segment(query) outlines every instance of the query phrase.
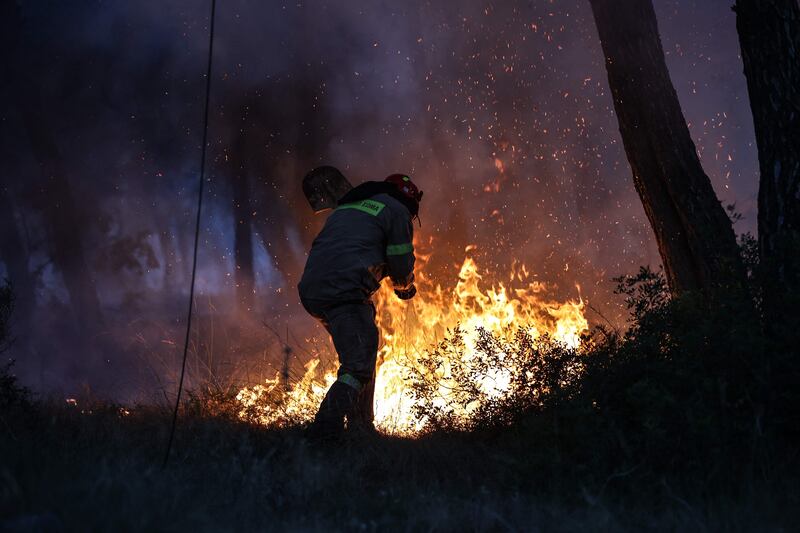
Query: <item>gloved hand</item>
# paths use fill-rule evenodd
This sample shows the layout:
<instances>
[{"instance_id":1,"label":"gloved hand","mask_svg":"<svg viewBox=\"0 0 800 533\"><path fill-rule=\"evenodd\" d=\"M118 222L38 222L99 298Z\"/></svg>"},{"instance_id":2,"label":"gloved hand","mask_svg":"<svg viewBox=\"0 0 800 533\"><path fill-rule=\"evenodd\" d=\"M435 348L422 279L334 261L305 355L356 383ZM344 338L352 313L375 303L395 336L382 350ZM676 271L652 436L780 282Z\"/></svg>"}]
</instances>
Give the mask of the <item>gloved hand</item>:
<instances>
[{"instance_id":1,"label":"gloved hand","mask_svg":"<svg viewBox=\"0 0 800 533\"><path fill-rule=\"evenodd\" d=\"M417 291L415 285L412 284L408 289L402 290L394 290L396 296L402 300L409 300L415 296Z\"/></svg>"}]
</instances>

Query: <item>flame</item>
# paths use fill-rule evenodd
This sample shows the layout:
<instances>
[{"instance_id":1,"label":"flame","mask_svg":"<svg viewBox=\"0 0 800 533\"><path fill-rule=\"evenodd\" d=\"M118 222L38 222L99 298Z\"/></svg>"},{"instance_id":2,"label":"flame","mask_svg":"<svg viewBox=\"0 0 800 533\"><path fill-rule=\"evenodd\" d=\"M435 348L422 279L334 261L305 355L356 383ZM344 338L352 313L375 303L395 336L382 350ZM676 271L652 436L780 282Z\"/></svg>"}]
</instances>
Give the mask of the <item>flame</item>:
<instances>
[{"instance_id":1,"label":"flame","mask_svg":"<svg viewBox=\"0 0 800 533\"><path fill-rule=\"evenodd\" d=\"M408 393L409 368L417 368L416 357L458 328L465 346L456 356L466 361L476 357L476 345L480 328L504 340L510 341L517 330L522 327L533 339L545 335L572 348L579 348L581 333L589 328L584 315L584 303L581 298L561 303L546 299L546 285L530 278L530 272L524 264L513 264L506 283L487 284L476 261L468 255L462 264L455 287L450 291L445 290L424 275L424 263L430 258L418 255L418 261L422 264L417 277L418 294L413 300L403 301L396 298L386 283L375 296L377 311L376 321L383 340L379 349L375 391L375 422L378 429L386 433L413 435L423 423L414 416L414 400ZM242 406L241 416L264 424L277 426L311 420L328 388L337 379L333 371L318 375L319 358L307 363L304 378L286 390L278 376L254 387L242 389L237 397ZM512 369L489 369L480 379L479 387L489 398L501 394L509 387ZM450 394L443 380L439 391L440 401L446 405ZM464 406L462 415L466 417L474 406Z\"/></svg>"}]
</instances>

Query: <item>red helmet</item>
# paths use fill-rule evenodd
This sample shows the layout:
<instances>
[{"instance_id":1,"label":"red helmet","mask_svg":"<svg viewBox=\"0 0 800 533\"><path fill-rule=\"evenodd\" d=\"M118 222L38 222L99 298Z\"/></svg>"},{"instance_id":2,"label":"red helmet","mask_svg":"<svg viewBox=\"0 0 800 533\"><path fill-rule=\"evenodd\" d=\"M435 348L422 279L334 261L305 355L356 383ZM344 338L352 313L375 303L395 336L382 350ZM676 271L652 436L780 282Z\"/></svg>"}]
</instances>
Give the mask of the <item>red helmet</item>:
<instances>
[{"instance_id":1,"label":"red helmet","mask_svg":"<svg viewBox=\"0 0 800 533\"><path fill-rule=\"evenodd\" d=\"M417 186L412 182L409 176L402 174L393 174L384 179L384 181L394 184L405 196L417 203L419 203L423 196L423 191L419 190Z\"/></svg>"}]
</instances>

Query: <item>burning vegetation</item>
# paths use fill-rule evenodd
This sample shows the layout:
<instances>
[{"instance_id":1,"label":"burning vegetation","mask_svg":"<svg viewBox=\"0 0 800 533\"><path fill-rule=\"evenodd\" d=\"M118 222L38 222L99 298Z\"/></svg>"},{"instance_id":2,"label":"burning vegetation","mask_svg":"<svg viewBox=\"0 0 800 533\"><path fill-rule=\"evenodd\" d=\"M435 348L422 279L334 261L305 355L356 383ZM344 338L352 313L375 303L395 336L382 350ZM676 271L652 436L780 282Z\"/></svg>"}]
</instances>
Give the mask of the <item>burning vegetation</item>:
<instances>
[{"instance_id":1,"label":"burning vegetation","mask_svg":"<svg viewBox=\"0 0 800 533\"><path fill-rule=\"evenodd\" d=\"M515 382L532 378L529 352L515 350L515 346L540 346L555 344L572 351L580 350L582 334L589 330L584 313L585 305L581 297L561 303L550 299L546 285L534 279L525 264L514 264L504 281L493 281L470 254L476 247L469 246L453 290L446 290L425 274L424 264L431 256L420 256L419 292L415 299L407 301L398 300L385 284L376 295L377 321L381 335L375 391L375 424L384 433L412 435L445 418L455 425L467 424L472 414L516 391ZM311 421L327 390L336 378L335 369L323 370L320 353L305 365L305 375L297 382L289 385L278 373L264 384L242 389L238 394L242 418L271 426L280 426ZM575 365L571 376L580 369Z\"/></svg>"}]
</instances>

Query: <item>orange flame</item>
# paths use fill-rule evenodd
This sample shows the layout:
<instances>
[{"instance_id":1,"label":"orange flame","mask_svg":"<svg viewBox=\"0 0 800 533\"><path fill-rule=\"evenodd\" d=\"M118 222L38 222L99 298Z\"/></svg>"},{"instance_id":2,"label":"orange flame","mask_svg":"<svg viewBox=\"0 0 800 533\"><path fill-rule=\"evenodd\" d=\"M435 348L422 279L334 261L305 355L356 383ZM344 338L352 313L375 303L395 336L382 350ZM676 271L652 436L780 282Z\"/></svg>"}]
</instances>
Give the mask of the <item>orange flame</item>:
<instances>
[{"instance_id":1,"label":"orange flame","mask_svg":"<svg viewBox=\"0 0 800 533\"><path fill-rule=\"evenodd\" d=\"M412 301L398 300L386 284L376 293L377 323L383 339L379 350L375 392L375 426L383 432L412 435L421 429L421 422L414 417L414 400L408 393L408 376L410 368L417 368L417 356L443 339L447 332L459 328L464 340L464 350L456 356L465 361L475 358L479 327L504 340L510 340L517 328L524 328L534 339L546 333L555 340L574 348L579 346L581 333L588 329L582 298L560 303L545 298L546 288L543 283L530 279L530 271L522 264L513 265L507 282L487 286L475 260L467 256L462 264L455 287L450 292L429 281L421 267L417 278L418 294ZM242 406L242 416L271 426L311 420L327 389L336 378L333 371L318 376L319 358L308 362L304 377L287 391L281 391L278 376L263 385L242 389L237 397ZM491 369L480 378L479 388L490 397L498 396L509 387L511 369ZM439 392L443 403L448 403L449 392L444 384ZM417 256L423 267L428 258ZM465 406L462 415L468 417L469 411Z\"/></svg>"}]
</instances>

